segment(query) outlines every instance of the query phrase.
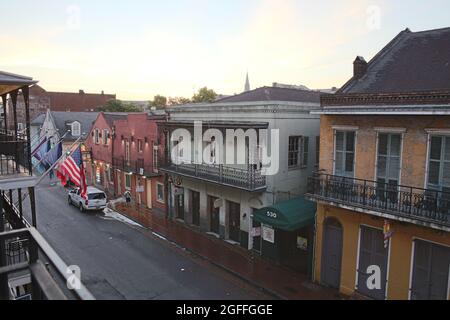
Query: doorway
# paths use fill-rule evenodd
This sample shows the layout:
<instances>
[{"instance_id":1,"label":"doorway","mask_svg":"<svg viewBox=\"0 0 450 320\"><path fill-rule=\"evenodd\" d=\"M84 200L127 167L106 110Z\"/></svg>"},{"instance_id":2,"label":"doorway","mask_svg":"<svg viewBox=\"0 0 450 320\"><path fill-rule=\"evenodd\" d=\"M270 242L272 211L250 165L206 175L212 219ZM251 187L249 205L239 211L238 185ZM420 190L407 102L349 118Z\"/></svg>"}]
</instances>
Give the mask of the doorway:
<instances>
[{"instance_id":1,"label":"doorway","mask_svg":"<svg viewBox=\"0 0 450 320\"><path fill-rule=\"evenodd\" d=\"M240 204L236 203L230 201L229 203L228 201L228 206L229 228L229 239L236 242L240 242Z\"/></svg>"},{"instance_id":2,"label":"doorway","mask_svg":"<svg viewBox=\"0 0 450 320\"><path fill-rule=\"evenodd\" d=\"M146 187L147 193L147 207L150 209L152 209L152 182L151 180L147 180L146 183L147 189Z\"/></svg>"},{"instance_id":3,"label":"doorway","mask_svg":"<svg viewBox=\"0 0 450 320\"><path fill-rule=\"evenodd\" d=\"M208 206L210 218L210 231L216 234L220 234L220 208L215 208L215 203L218 199L214 197L210 196L208 196Z\"/></svg>"},{"instance_id":4,"label":"doorway","mask_svg":"<svg viewBox=\"0 0 450 320\"><path fill-rule=\"evenodd\" d=\"M339 289L340 285L342 255L343 237L342 225L335 218L327 218L324 224L324 229L322 253L321 274L321 281L323 284L333 288Z\"/></svg>"},{"instance_id":5,"label":"doorway","mask_svg":"<svg viewBox=\"0 0 450 320\"><path fill-rule=\"evenodd\" d=\"M191 191L191 195L192 215L192 224L196 226L200 226L200 193L195 191Z\"/></svg>"},{"instance_id":6,"label":"doorway","mask_svg":"<svg viewBox=\"0 0 450 320\"><path fill-rule=\"evenodd\" d=\"M174 198L174 202L175 212L176 218L184 221L185 219L185 213L184 198L185 200L184 193L184 189L182 188L177 188L176 193Z\"/></svg>"}]
</instances>

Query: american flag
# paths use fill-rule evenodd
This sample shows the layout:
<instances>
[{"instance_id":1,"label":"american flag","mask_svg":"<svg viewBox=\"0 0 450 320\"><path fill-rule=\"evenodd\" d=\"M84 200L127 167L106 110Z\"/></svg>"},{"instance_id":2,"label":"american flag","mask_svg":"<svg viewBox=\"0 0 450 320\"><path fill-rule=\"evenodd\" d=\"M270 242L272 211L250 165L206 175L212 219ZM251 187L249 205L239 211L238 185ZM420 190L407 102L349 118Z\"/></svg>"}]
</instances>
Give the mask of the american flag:
<instances>
[{"instance_id":1,"label":"american flag","mask_svg":"<svg viewBox=\"0 0 450 320\"><path fill-rule=\"evenodd\" d=\"M66 183L66 176L77 186L81 189L81 194L84 198L87 190L87 186L84 167L82 159L82 155L80 146L78 146L74 152L70 155L66 157L64 161L59 165L58 170L58 176L64 186Z\"/></svg>"}]
</instances>

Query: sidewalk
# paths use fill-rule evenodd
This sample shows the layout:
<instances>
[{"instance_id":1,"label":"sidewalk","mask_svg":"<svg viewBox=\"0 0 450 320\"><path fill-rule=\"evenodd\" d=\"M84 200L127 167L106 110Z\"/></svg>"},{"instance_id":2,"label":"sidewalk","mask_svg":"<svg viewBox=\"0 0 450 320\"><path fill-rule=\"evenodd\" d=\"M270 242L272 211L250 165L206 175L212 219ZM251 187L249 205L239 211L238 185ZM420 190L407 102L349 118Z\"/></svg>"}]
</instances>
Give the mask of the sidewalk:
<instances>
[{"instance_id":1,"label":"sidewalk","mask_svg":"<svg viewBox=\"0 0 450 320\"><path fill-rule=\"evenodd\" d=\"M116 205L115 210L188 250L223 268L254 285L258 286L283 299L296 300L311 300L318 299L323 300L342 299L335 290L329 289L312 283L303 275L263 259L240 247L229 244L222 240L191 228L182 223L167 219L161 214L140 208L139 212L133 207L128 207L124 204L120 203Z\"/></svg>"}]
</instances>

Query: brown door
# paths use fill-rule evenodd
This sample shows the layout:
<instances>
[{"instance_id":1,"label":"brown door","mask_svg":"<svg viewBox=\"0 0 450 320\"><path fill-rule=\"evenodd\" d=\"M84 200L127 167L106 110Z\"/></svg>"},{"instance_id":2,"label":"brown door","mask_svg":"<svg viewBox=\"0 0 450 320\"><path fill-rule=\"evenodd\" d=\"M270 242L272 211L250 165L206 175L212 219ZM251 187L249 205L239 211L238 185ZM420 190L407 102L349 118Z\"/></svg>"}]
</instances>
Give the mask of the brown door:
<instances>
[{"instance_id":1,"label":"brown door","mask_svg":"<svg viewBox=\"0 0 450 320\"><path fill-rule=\"evenodd\" d=\"M184 207L184 194L180 194L175 196L175 202L176 218L183 220L184 220L185 216L184 215L185 212Z\"/></svg>"},{"instance_id":2,"label":"brown door","mask_svg":"<svg viewBox=\"0 0 450 320\"><path fill-rule=\"evenodd\" d=\"M240 242L240 204L232 202L229 202L228 208L229 212L229 238L234 241L239 242Z\"/></svg>"},{"instance_id":3,"label":"brown door","mask_svg":"<svg viewBox=\"0 0 450 320\"><path fill-rule=\"evenodd\" d=\"M215 209L214 204L217 199L217 198L209 196L209 198L208 196L209 202L208 206L210 215L210 228L211 232L218 234L220 233L220 208L216 208Z\"/></svg>"},{"instance_id":4,"label":"brown door","mask_svg":"<svg viewBox=\"0 0 450 320\"><path fill-rule=\"evenodd\" d=\"M200 226L200 194L199 192L191 191L192 214L192 221L193 225L198 226Z\"/></svg>"}]
</instances>

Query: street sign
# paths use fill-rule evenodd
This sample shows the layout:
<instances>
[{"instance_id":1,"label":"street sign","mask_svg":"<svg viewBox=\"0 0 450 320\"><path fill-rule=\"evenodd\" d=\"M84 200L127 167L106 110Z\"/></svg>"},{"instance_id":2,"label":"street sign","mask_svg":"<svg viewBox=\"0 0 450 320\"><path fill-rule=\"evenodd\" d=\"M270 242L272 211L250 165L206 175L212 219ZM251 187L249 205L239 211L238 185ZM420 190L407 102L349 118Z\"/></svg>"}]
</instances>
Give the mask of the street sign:
<instances>
[{"instance_id":1,"label":"street sign","mask_svg":"<svg viewBox=\"0 0 450 320\"><path fill-rule=\"evenodd\" d=\"M137 186L136 188L136 192L139 193L143 193L144 191L144 186Z\"/></svg>"}]
</instances>

